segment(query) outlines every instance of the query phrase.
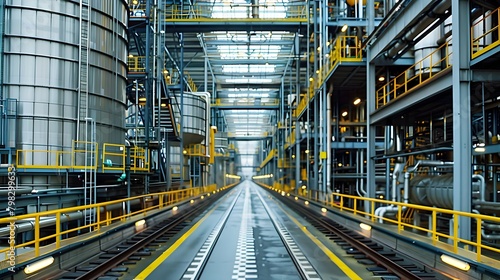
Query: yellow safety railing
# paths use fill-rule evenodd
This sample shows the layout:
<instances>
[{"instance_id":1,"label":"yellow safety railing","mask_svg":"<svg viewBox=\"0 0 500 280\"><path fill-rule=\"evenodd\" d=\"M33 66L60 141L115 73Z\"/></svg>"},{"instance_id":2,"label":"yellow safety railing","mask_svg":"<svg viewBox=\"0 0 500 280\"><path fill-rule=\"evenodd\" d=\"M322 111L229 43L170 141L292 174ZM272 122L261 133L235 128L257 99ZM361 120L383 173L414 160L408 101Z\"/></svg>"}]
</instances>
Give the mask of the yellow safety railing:
<instances>
[{"instance_id":1,"label":"yellow safety railing","mask_svg":"<svg viewBox=\"0 0 500 280\"><path fill-rule=\"evenodd\" d=\"M284 147L286 149L292 145L295 144L295 136L296 138L295 132L295 128L291 130L290 134L286 137L286 141Z\"/></svg>"},{"instance_id":2,"label":"yellow safety railing","mask_svg":"<svg viewBox=\"0 0 500 280\"><path fill-rule=\"evenodd\" d=\"M171 85L172 83L172 79L170 74L168 70L166 69L165 68L162 72L164 77L164 79L167 85Z\"/></svg>"},{"instance_id":3,"label":"yellow safety railing","mask_svg":"<svg viewBox=\"0 0 500 280\"><path fill-rule=\"evenodd\" d=\"M145 149L140 147L132 147L130 150L130 155L131 165L130 170L134 172L145 172L149 171L149 158L147 154Z\"/></svg>"},{"instance_id":4,"label":"yellow safety railing","mask_svg":"<svg viewBox=\"0 0 500 280\"><path fill-rule=\"evenodd\" d=\"M361 42L357 36L340 36L332 43L328 43L326 47L330 49L325 56L323 67L320 67L314 75L309 79L310 83L307 95L302 96L297 108L293 112L293 116L298 117L306 109L310 99L314 97L317 89L321 88L337 66L339 64L343 62L361 62L363 59L363 50L361 47ZM314 55L310 58L314 61Z\"/></svg>"},{"instance_id":5,"label":"yellow safety railing","mask_svg":"<svg viewBox=\"0 0 500 280\"><path fill-rule=\"evenodd\" d=\"M311 83L307 94L303 95L295 110L293 110L293 116L296 117L303 113L307 106L310 102L310 100L314 97L315 93L314 85L315 84Z\"/></svg>"},{"instance_id":6,"label":"yellow safety railing","mask_svg":"<svg viewBox=\"0 0 500 280\"><path fill-rule=\"evenodd\" d=\"M188 84L192 92L197 92L197 87L193 80L187 71L184 71L185 74L184 74L187 79Z\"/></svg>"},{"instance_id":7,"label":"yellow safety railing","mask_svg":"<svg viewBox=\"0 0 500 280\"><path fill-rule=\"evenodd\" d=\"M376 108L379 108L396 99L402 95L426 82L434 77L439 73L451 68L452 55L452 51L448 41L428 55L391 80L376 91Z\"/></svg>"},{"instance_id":8,"label":"yellow safety railing","mask_svg":"<svg viewBox=\"0 0 500 280\"><path fill-rule=\"evenodd\" d=\"M113 144L105 143L103 145L102 168L103 171L110 170L122 171L123 173L125 170L125 166L126 150L125 145L117 144Z\"/></svg>"},{"instance_id":9,"label":"yellow safety railing","mask_svg":"<svg viewBox=\"0 0 500 280\"><path fill-rule=\"evenodd\" d=\"M129 0L130 17L133 18L141 18L146 17L146 13L145 15L146 9L146 4L142 3L138 3L141 1L132 0L130 2ZM136 4L133 3L136 2Z\"/></svg>"},{"instance_id":10,"label":"yellow safety railing","mask_svg":"<svg viewBox=\"0 0 500 280\"><path fill-rule=\"evenodd\" d=\"M500 217L451 210L447 209L389 201L380 199L368 198L338 193L327 195L320 191L312 190L306 190L301 197L315 201L335 209L352 214L362 219L368 218L373 222L382 220L386 224L396 225L399 235L406 229L416 232L420 232L424 236L429 236L431 240L431 245L443 244L445 249L451 243L451 252L457 254L460 248L468 248L467 252L470 253L475 261L481 262L484 256L485 251L493 252L500 255L500 248L488 245L490 243L483 243L481 234L482 230L482 223L487 222L493 224L500 224ZM459 220L464 217L475 221L475 229L477 233L474 240L463 239L458 236ZM413 224L411 219L407 218L415 211L428 214L431 220L428 228ZM390 205L396 208L394 215L385 217L375 216L375 210L379 207L389 206ZM448 216L452 221L453 228L450 232L439 228L439 224L436 217ZM370 205L368 211L364 211L357 206L366 204ZM282 191L283 189L278 189L259 183L261 185L276 191ZM323 200L326 196L327 200Z\"/></svg>"},{"instance_id":11,"label":"yellow safety railing","mask_svg":"<svg viewBox=\"0 0 500 280\"><path fill-rule=\"evenodd\" d=\"M125 168L126 154L126 146L119 144L103 143L102 157L99 151L99 146L97 142L73 141L71 148L63 148L60 150L16 150L16 167L19 169L81 169L90 169L97 170L100 166L103 172L108 171L120 171L124 172ZM139 171L149 171L149 162L144 149L137 147L131 147L131 170L136 172Z\"/></svg>"},{"instance_id":12,"label":"yellow safety railing","mask_svg":"<svg viewBox=\"0 0 500 280\"><path fill-rule=\"evenodd\" d=\"M41 150L40 150L16 150L16 167L19 169L68 169L72 167L70 163L72 156L72 152L68 151Z\"/></svg>"},{"instance_id":13,"label":"yellow safety railing","mask_svg":"<svg viewBox=\"0 0 500 280\"><path fill-rule=\"evenodd\" d=\"M500 44L500 30L499 26L500 20L500 8L497 8L479 19L477 22L472 25L471 30L471 56L473 59L481 55L494 48Z\"/></svg>"},{"instance_id":14,"label":"yellow safety railing","mask_svg":"<svg viewBox=\"0 0 500 280\"><path fill-rule=\"evenodd\" d=\"M98 142L80 141L72 140L72 167L75 169L92 169L96 170L98 166Z\"/></svg>"},{"instance_id":15,"label":"yellow safety railing","mask_svg":"<svg viewBox=\"0 0 500 280\"><path fill-rule=\"evenodd\" d=\"M35 239L14 245L14 249L27 248L34 248L34 257L38 257L42 254L49 253L50 250L40 250L49 242L54 246L50 249L53 251L61 248L63 240L68 239L67 236L73 236L81 231L86 232L92 229L98 231L114 223L119 222L136 215L144 216L149 212L163 208L200 195L214 193L225 188L216 189L216 185L208 185L210 186L200 187L157 193L143 195L112 201L83 206L68 207L59 209L4 218L0 218L0 226L4 227L12 224L28 222L32 223ZM96 217L96 222L78 227L70 227L64 231L61 226L62 222L61 217L68 216L75 216L75 213L99 213ZM120 211L113 211L108 209L115 209L115 205L122 205L132 201L136 202L139 201L141 205L140 209L127 214ZM42 233L40 222L48 218L55 218L55 225L54 233L48 234ZM12 249L9 247L0 249L0 254L6 254ZM17 255L18 261L21 256ZM106 233L103 229L102 233ZM30 253L29 250L26 254Z\"/></svg>"},{"instance_id":16,"label":"yellow safety railing","mask_svg":"<svg viewBox=\"0 0 500 280\"><path fill-rule=\"evenodd\" d=\"M237 135L237 133L231 132L227 132L227 137L240 137L244 138L246 136L242 135ZM256 137L267 137L271 134L267 132L262 132L259 134L251 134L254 135Z\"/></svg>"},{"instance_id":17,"label":"yellow safety railing","mask_svg":"<svg viewBox=\"0 0 500 280\"><path fill-rule=\"evenodd\" d=\"M198 156L205 157L206 155L206 148L204 145L200 144L193 144L189 146L187 150L187 154L190 156Z\"/></svg>"},{"instance_id":18,"label":"yellow safety railing","mask_svg":"<svg viewBox=\"0 0 500 280\"><path fill-rule=\"evenodd\" d=\"M307 2L278 2L271 4L256 5L244 3L235 3L230 1L226 3L218 3L198 1L195 5L186 5L182 6L176 5L172 5L166 9L166 21L224 21L224 22L233 20L254 21L272 20L302 22L307 21Z\"/></svg>"},{"instance_id":19,"label":"yellow safety railing","mask_svg":"<svg viewBox=\"0 0 500 280\"><path fill-rule=\"evenodd\" d=\"M256 106L254 105L263 106L275 106L279 105L279 99L271 98L267 99L267 98L263 99L255 98L241 98L237 99L231 98L219 98L215 99L215 103L212 104L213 107L222 106Z\"/></svg>"},{"instance_id":20,"label":"yellow safety railing","mask_svg":"<svg viewBox=\"0 0 500 280\"><path fill-rule=\"evenodd\" d=\"M272 149L264 160L260 165L260 167L261 169L274 158L275 155L277 155L277 151L276 149Z\"/></svg>"},{"instance_id":21,"label":"yellow safety railing","mask_svg":"<svg viewBox=\"0 0 500 280\"><path fill-rule=\"evenodd\" d=\"M294 166L293 162L288 158L279 158L278 161L278 168L293 168Z\"/></svg>"},{"instance_id":22,"label":"yellow safety railing","mask_svg":"<svg viewBox=\"0 0 500 280\"><path fill-rule=\"evenodd\" d=\"M128 71L130 72L134 72L141 73L146 72L146 57L144 56L129 56L127 62L128 60Z\"/></svg>"}]
</instances>

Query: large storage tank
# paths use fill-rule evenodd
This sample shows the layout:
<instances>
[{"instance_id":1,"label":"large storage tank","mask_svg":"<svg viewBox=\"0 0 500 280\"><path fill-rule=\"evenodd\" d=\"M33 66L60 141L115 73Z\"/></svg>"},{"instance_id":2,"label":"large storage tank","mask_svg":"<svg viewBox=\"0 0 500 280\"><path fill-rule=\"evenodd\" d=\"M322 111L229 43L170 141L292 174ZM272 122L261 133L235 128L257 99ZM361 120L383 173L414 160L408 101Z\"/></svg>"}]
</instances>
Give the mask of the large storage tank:
<instances>
[{"instance_id":1,"label":"large storage tank","mask_svg":"<svg viewBox=\"0 0 500 280\"><path fill-rule=\"evenodd\" d=\"M4 51L2 98L13 98L18 100L17 135L12 134L7 145L23 150L66 150L71 147L74 140L87 141L94 140L100 143L124 144L124 134L127 40L127 5L125 1L86 0L82 1L66 0L39 1L33 0L7 0L5 4L5 34L3 39ZM37 154L37 161L45 155ZM76 127L80 124L80 130Z\"/></svg>"},{"instance_id":2,"label":"large storage tank","mask_svg":"<svg viewBox=\"0 0 500 280\"><path fill-rule=\"evenodd\" d=\"M434 176L429 176L419 175L414 177L410 182L410 199L411 203L422 205L439 207L449 209L453 209L453 174L444 174L446 175Z\"/></svg>"},{"instance_id":3,"label":"large storage tank","mask_svg":"<svg viewBox=\"0 0 500 280\"><path fill-rule=\"evenodd\" d=\"M175 115L179 116L182 115L183 137L183 144L185 145L201 143L205 139L206 135L209 131L207 128L207 122L209 122L207 115L207 101L201 95L185 92L183 95L182 105L183 103L182 114L177 109L181 107L181 97L180 93L176 93L176 102L178 102L179 106L174 106Z\"/></svg>"}]
</instances>

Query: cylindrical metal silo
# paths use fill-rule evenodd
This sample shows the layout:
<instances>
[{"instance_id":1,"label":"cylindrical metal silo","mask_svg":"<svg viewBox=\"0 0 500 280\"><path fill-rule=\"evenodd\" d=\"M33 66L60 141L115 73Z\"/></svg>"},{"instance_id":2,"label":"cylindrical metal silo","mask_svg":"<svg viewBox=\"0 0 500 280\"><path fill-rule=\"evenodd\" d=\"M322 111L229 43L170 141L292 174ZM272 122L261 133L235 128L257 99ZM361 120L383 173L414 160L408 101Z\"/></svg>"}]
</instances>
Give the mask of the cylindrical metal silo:
<instances>
[{"instance_id":1,"label":"cylindrical metal silo","mask_svg":"<svg viewBox=\"0 0 500 280\"><path fill-rule=\"evenodd\" d=\"M178 115L182 115L183 120L183 144L185 145L201 143L205 139L206 133L210 133L206 129L207 124L206 111L207 105L207 101L201 97L187 92L183 94L183 103L182 114L176 111L175 114ZM176 97L178 103L181 104L181 96L179 92ZM176 108L181 108L180 107L173 107Z\"/></svg>"},{"instance_id":2,"label":"cylindrical metal silo","mask_svg":"<svg viewBox=\"0 0 500 280\"><path fill-rule=\"evenodd\" d=\"M124 0L118 1L85 0L31 1L7 0L5 4L4 64L3 69L2 99L11 98L18 100L17 133L11 133L8 142L9 146L21 150L66 150L72 146L74 140L104 143L124 144L124 133L127 39L127 5ZM40 153L32 156L38 162L43 162L44 154ZM34 178L28 183L35 185L38 180ZM61 164L69 164L66 156ZM41 182L47 180L43 176L39 176Z\"/></svg>"},{"instance_id":3,"label":"cylindrical metal silo","mask_svg":"<svg viewBox=\"0 0 500 280\"><path fill-rule=\"evenodd\" d=\"M432 72L439 72L441 69L441 53L436 51L437 47L436 43L441 37L441 32L440 28L436 28L418 42L415 45L414 50L415 62L417 63L415 66L415 75L422 74Z\"/></svg>"}]
</instances>

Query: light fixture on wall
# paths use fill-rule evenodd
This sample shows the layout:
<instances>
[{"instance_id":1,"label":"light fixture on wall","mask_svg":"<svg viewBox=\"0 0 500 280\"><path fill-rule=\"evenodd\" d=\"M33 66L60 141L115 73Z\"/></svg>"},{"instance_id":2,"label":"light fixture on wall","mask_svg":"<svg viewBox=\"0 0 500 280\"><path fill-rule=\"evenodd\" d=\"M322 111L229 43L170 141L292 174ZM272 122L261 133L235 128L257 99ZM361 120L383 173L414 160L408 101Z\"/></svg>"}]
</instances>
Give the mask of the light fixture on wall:
<instances>
[{"instance_id":1,"label":"light fixture on wall","mask_svg":"<svg viewBox=\"0 0 500 280\"><path fill-rule=\"evenodd\" d=\"M462 270L466 271L470 270L470 265L466 262L460 260L447 255L442 254L441 257L440 257L443 262L447 264Z\"/></svg>"},{"instance_id":2,"label":"light fixture on wall","mask_svg":"<svg viewBox=\"0 0 500 280\"><path fill-rule=\"evenodd\" d=\"M359 225L361 229L362 228L364 230L369 230L367 231L371 230L371 226L367 224L363 223L359 223L361 224Z\"/></svg>"},{"instance_id":3,"label":"light fixture on wall","mask_svg":"<svg viewBox=\"0 0 500 280\"><path fill-rule=\"evenodd\" d=\"M48 257L28 265L24 268L24 272L27 274L30 274L40 270L50 265L54 262L54 258L52 257Z\"/></svg>"}]
</instances>

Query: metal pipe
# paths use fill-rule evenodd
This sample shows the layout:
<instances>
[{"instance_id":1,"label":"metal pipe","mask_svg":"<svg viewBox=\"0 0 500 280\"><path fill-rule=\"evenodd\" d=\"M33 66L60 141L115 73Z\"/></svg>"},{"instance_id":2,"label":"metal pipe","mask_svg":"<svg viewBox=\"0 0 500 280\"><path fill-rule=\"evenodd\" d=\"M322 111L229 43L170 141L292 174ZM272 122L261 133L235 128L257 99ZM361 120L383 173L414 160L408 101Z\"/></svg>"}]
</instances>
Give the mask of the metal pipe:
<instances>
[{"instance_id":1,"label":"metal pipe","mask_svg":"<svg viewBox=\"0 0 500 280\"><path fill-rule=\"evenodd\" d=\"M30 220L26 219L27 220L22 220L16 221L15 226L15 230L16 234L19 233L30 231L35 229L35 224L34 220ZM83 219L83 212L72 212L70 213L65 213L60 216L60 222L67 222L69 221ZM56 217L41 217L39 223L41 228L54 225L56 222ZM6 236L10 234L10 226L0 228L0 236Z\"/></svg>"},{"instance_id":2,"label":"metal pipe","mask_svg":"<svg viewBox=\"0 0 500 280\"><path fill-rule=\"evenodd\" d=\"M331 148L329 144L332 138L332 132L331 123L332 119L331 104L331 97L333 90L333 84L330 84L330 86L327 95L327 128L326 126L327 132L327 140L325 145L326 147L327 155L326 176L326 189L327 193L331 193L331 169L332 163Z\"/></svg>"},{"instance_id":3,"label":"metal pipe","mask_svg":"<svg viewBox=\"0 0 500 280\"><path fill-rule=\"evenodd\" d=\"M414 172L418 169L419 166L440 166L447 165L451 165L455 164L452 162L448 162L432 160L419 160L413 167L409 167L406 171L411 173Z\"/></svg>"}]
</instances>

